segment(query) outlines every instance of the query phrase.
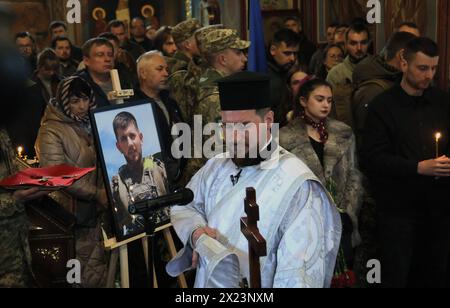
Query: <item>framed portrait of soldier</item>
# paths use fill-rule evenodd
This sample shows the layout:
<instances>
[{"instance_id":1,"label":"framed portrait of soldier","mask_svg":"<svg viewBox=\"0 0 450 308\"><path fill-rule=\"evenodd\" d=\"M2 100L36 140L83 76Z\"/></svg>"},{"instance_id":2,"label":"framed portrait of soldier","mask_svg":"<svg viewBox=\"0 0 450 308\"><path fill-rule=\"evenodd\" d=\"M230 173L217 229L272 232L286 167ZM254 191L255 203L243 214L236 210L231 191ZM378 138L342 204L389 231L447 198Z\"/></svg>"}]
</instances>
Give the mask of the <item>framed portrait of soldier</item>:
<instances>
[{"instance_id":1,"label":"framed portrait of soldier","mask_svg":"<svg viewBox=\"0 0 450 308\"><path fill-rule=\"evenodd\" d=\"M131 215L128 210L130 205L140 202L162 197L170 193L166 169L164 162L164 150L161 145L161 140L154 106L148 102L136 102L127 104L96 109L91 114L91 120L95 136L98 154L101 162L104 180L113 215L115 236L118 241L122 241L146 232L143 217L139 215ZM170 213L168 208L155 212L156 222L156 229L170 223Z\"/></svg>"}]
</instances>

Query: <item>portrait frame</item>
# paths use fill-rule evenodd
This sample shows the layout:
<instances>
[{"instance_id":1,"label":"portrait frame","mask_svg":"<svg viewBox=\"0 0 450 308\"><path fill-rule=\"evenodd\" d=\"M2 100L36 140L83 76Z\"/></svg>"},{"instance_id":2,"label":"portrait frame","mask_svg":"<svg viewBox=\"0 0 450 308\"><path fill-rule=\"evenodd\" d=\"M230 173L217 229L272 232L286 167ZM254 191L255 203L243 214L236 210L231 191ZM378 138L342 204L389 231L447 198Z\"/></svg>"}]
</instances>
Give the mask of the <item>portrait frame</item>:
<instances>
[{"instance_id":1,"label":"portrait frame","mask_svg":"<svg viewBox=\"0 0 450 308\"><path fill-rule=\"evenodd\" d=\"M95 139L98 156L102 170L105 187L113 220L113 234L119 243L145 233L145 226L142 216L129 214L128 207L132 204L165 196L170 193L167 174L164 163L164 159L166 151L163 146L161 135L158 129L159 125L155 105L147 101L138 101L125 104L105 107L94 110L90 113L93 134ZM129 150L124 150L123 143L119 145L113 126L113 122L117 115L124 112L133 115L137 123L138 131L136 141ZM140 144L141 154L144 164L144 168L142 178L149 181L130 185L131 181L125 176L128 164L124 152L139 156L139 147L134 144ZM160 230L170 225L170 213L168 209L156 212L156 228ZM126 138L128 144L130 139Z\"/></svg>"}]
</instances>

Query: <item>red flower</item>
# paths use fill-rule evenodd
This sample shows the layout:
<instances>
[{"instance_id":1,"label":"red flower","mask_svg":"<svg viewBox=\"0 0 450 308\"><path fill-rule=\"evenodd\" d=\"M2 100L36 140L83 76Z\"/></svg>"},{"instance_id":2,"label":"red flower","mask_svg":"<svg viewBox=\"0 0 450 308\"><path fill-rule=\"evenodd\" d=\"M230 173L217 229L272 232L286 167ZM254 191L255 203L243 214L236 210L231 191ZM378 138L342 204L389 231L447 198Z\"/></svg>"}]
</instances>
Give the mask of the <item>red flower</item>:
<instances>
[{"instance_id":1,"label":"red flower","mask_svg":"<svg viewBox=\"0 0 450 308\"><path fill-rule=\"evenodd\" d=\"M356 276L354 272L352 271L347 271L342 274L334 277L331 284L331 288L341 288L339 289L346 288L353 288L356 283Z\"/></svg>"}]
</instances>

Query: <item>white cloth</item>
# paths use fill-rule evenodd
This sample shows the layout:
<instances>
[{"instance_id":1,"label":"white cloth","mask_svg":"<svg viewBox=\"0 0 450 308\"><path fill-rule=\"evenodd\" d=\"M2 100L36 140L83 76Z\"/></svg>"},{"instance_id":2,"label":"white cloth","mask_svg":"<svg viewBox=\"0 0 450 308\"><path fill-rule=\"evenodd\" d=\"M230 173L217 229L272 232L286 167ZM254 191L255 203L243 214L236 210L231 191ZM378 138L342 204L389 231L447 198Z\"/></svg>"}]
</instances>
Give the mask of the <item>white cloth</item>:
<instances>
[{"instance_id":1,"label":"white cloth","mask_svg":"<svg viewBox=\"0 0 450 308\"><path fill-rule=\"evenodd\" d=\"M184 249L166 266L169 275L176 276L190 268L192 255L190 240L192 232L200 226L208 226L218 230L219 238L215 241L198 241L196 250L200 253L200 260L196 278L195 287L220 287L229 288L238 287L241 278L249 278L248 242L240 230L240 218L245 216L244 207L245 187L255 187L257 194L257 202L260 208L259 230L267 242L267 257L261 258L261 275L263 288L282 287L311 287L318 288L330 286L341 236L341 223L339 214L326 191L308 168L298 158L279 147L279 162L274 160L252 167L243 168L238 184L234 187L229 176L234 176L240 171L231 160L220 156L210 160L193 178L188 187L194 191L194 201L186 207L172 207L172 222L178 235L185 245ZM271 168L267 168L267 164L273 164Z\"/></svg>"}]
</instances>

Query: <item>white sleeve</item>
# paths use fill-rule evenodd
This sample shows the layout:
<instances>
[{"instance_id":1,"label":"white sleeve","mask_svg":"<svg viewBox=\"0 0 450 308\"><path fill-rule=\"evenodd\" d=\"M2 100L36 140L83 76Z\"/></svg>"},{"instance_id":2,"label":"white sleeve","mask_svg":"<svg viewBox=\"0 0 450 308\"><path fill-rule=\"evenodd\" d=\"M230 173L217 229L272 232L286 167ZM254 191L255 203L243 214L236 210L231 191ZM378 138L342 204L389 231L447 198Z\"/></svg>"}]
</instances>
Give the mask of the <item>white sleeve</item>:
<instances>
[{"instance_id":1,"label":"white sleeve","mask_svg":"<svg viewBox=\"0 0 450 308\"><path fill-rule=\"evenodd\" d=\"M342 228L339 213L321 184L313 181L306 181L294 197L278 232L279 241L277 249L276 262L277 262L273 284L273 288L321 288L330 286L340 242Z\"/></svg>"}]
</instances>

